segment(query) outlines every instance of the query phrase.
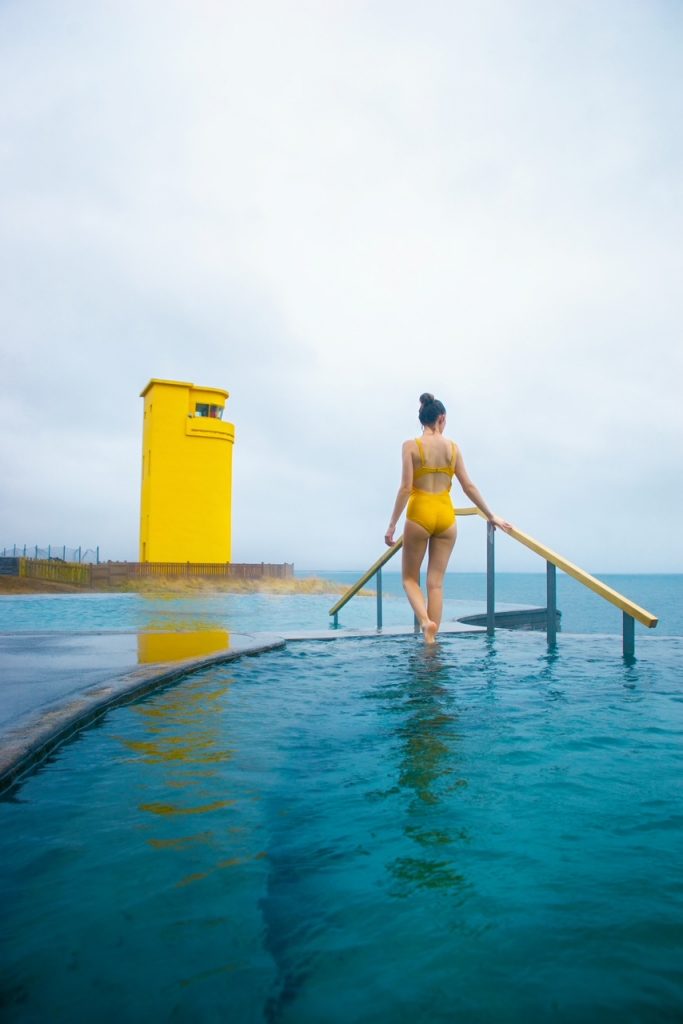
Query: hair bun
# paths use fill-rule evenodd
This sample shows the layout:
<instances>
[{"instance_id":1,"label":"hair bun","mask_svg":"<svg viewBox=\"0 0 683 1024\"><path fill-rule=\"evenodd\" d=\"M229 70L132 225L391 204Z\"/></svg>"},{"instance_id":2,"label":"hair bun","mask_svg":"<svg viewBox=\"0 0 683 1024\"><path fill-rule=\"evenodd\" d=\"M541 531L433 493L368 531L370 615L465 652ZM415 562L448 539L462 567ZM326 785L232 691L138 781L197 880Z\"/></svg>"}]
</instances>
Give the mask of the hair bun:
<instances>
[{"instance_id":1,"label":"hair bun","mask_svg":"<svg viewBox=\"0 0 683 1024\"><path fill-rule=\"evenodd\" d=\"M420 397L419 401L420 401L421 406L434 401L434 395L430 393L423 393Z\"/></svg>"}]
</instances>

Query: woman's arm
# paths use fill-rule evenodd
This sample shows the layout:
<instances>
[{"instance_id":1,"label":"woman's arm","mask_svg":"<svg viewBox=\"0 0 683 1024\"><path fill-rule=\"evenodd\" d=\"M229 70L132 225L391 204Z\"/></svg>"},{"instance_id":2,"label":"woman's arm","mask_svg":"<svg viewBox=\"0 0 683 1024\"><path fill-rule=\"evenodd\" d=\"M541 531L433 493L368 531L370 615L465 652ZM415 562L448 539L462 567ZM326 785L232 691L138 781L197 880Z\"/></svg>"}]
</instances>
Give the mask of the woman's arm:
<instances>
[{"instance_id":1,"label":"woman's arm","mask_svg":"<svg viewBox=\"0 0 683 1024\"><path fill-rule=\"evenodd\" d=\"M512 528L510 523L497 516L491 512L479 491L470 478L468 474L460 451L458 451L455 470L455 475L460 483L465 494L481 511L485 516L489 522L507 532Z\"/></svg>"},{"instance_id":2,"label":"woman's arm","mask_svg":"<svg viewBox=\"0 0 683 1024\"><path fill-rule=\"evenodd\" d=\"M405 441L402 447L402 477L388 528L385 534L385 543L389 546L394 545L394 533L399 519L408 501L413 485L413 473L412 450L413 441Z\"/></svg>"}]
</instances>

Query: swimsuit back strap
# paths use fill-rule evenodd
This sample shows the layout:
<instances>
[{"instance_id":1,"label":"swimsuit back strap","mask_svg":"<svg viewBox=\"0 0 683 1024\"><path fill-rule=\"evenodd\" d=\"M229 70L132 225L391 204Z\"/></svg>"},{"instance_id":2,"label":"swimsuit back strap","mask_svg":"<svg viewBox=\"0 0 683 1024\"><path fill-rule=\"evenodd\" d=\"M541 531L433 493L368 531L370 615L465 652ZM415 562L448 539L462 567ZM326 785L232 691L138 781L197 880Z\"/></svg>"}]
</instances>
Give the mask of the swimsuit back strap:
<instances>
[{"instance_id":1,"label":"swimsuit back strap","mask_svg":"<svg viewBox=\"0 0 683 1024\"><path fill-rule=\"evenodd\" d=\"M451 441L452 451L452 455L451 459L450 470L453 475L455 469L457 454L457 449L455 443Z\"/></svg>"},{"instance_id":2,"label":"swimsuit back strap","mask_svg":"<svg viewBox=\"0 0 683 1024\"><path fill-rule=\"evenodd\" d=\"M424 448L421 440L417 438L415 439L420 457L421 467L425 467L425 459Z\"/></svg>"}]
</instances>

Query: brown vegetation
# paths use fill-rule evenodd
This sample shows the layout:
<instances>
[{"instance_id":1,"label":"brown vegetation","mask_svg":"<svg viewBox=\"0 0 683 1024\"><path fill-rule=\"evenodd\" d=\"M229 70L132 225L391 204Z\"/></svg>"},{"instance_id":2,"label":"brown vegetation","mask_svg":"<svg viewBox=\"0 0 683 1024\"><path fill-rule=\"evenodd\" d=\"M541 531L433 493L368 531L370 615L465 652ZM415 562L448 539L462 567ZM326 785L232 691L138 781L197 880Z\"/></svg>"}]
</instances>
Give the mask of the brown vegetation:
<instances>
[{"instance_id":1,"label":"brown vegetation","mask_svg":"<svg viewBox=\"0 0 683 1024\"><path fill-rule=\"evenodd\" d=\"M346 585L316 577L304 578L221 579L213 578L158 578L148 577L128 581L117 588L106 588L106 592L133 592L153 596L172 596L187 597L226 593L248 594L256 593L290 595L297 594L320 595L337 595L346 592ZM90 588L52 581L10 576L0 576L0 594L31 594L82 593L95 592ZM362 590L361 596L371 596L374 591Z\"/></svg>"},{"instance_id":2,"label":"brown vegetation","mask_svg":"<svg viewBox=\"0 0 683 1024\"><path fill-rule=\"evenodd\" d=\"M77 585L48 580L44 580L13 576L0 575L0 595L27 594L83 593L85 588Z\"/></svg>"}]
</instances>

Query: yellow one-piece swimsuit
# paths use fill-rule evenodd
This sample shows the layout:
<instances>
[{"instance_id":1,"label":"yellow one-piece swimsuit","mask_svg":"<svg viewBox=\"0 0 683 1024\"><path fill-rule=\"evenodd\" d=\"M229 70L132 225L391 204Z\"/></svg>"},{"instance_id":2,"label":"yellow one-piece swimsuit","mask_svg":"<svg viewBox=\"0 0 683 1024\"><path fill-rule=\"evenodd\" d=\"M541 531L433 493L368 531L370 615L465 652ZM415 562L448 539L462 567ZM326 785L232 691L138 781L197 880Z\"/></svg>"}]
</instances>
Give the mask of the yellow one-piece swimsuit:
<instances>
[{"instance_id":1,"label":"yellow one-piece swimsuit","mask_svg":"<svg viewBox=\"0 0 683 1024\"><path fill-rule=\"evenodd\" d=\"M413 485L406 512L406 518L422 527L432 536L442 533L451 527L455 521L455 512L450 495L451 482L455 471L457 452L455 444L451 442L452 450L451 461L447 467L431 467L426 465L424 448L421 440L416 438L421 464L414 472L414 481L427 474L440 473L446 474L449 478L448 488L440 492L428 492Z\"/></svg>"}]
</instances>

